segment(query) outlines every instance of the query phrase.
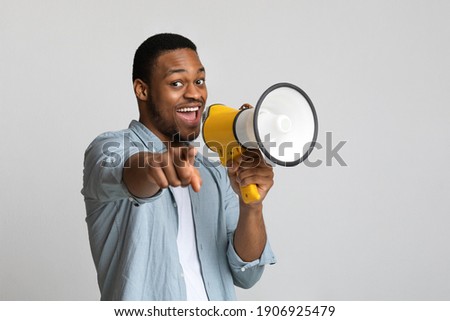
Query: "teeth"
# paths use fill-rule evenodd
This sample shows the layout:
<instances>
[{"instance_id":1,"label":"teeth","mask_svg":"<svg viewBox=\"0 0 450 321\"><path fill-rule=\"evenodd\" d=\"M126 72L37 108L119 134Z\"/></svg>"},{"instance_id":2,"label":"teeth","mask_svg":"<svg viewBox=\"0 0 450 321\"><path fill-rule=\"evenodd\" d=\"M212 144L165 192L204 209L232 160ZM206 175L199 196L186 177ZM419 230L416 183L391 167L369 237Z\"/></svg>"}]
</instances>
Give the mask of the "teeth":
<instances>
[{"instance_id":1,"label":"teeth","mask_svg":"<svg viewBox=\"0 0 450 321\"><path fill-rule=\"evenodd\" d=\"M181 108L176 111L178 112L194 112L199 110L199 107L188 107L186 108Z\"/></svg>"}]
</instances>

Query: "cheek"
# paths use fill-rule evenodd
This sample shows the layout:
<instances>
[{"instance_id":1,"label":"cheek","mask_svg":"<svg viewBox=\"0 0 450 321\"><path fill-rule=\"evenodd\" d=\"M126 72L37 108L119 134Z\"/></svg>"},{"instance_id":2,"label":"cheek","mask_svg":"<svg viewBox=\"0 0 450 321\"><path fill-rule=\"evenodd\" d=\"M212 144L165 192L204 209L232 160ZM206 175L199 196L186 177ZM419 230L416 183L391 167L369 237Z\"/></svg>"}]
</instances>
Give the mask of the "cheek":
<instances>
[{"instance_id":1,"label":"cheek","mask_svg":"<svg viewBox=\"0 0 450 321\"><path fill-rule=\"evenodd\" d=\"M158 92L153 97L157 98L153 100L154 103L161 114L168 115L172 113L174 108L174 106L176 103L177 97L173 93L163 92Z\"/></svg>"},{"instance_id":2,"label":"cheek","mask_svg":"<svg viewBox=\"0 0 450 321\"><path fill-rule=\"evenodd\" d=\"M167 123L167 125L175 123L176 125L177 121L176 108L177 104L181 103L182 102L178 96L176 95L167 95L164 97L165 98L160 100L159 110L160 114Z\"/></svg>"},{"instance_id":3,"label":"cheek","mask_svg":"<svg viewBox=\"0 0 450 321\"><path fill-rule=\"evenodd\" d=\"M175 91L165 90L166 91L161 91L159 98L159 102L167 108L168 107L174 108L175 105L179 102L182 97L182 94L179 92Z\"/></svg>"}]
</instances>

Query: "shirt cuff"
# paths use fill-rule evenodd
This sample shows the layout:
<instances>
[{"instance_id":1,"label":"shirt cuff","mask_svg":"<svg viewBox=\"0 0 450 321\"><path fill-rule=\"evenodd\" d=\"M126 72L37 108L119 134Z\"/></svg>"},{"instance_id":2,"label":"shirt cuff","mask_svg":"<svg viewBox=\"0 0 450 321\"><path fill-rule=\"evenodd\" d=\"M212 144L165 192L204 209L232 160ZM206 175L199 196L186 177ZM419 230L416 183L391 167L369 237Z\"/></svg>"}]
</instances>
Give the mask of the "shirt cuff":
<instances>
[{"instance_id":1,"label":"shirt cuff","mask_svg":"<svg viewBox=\"0 0 450 321\"><path fill-rule=\"evenodd\" d=\"M269 264L276 264L276 258L272 250L268 241L267 241L264 249L262 254L260 258L249 262L243 261L236 252L233 245L233 239L231 239L228 248L227 253L229 261L231 268L235 270L239 270L243 272L249 269L255 268Z\"/></svg>"}]
</instances>

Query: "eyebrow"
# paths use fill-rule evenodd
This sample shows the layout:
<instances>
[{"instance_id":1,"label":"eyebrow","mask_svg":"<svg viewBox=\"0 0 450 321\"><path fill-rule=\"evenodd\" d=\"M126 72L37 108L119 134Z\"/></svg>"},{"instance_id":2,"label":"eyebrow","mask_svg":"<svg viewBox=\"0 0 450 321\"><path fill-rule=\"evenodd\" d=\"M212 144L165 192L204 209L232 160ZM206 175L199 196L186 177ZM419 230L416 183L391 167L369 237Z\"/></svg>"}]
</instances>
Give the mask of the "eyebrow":
<instances>
[{"instance_id":1,"label":"eyebrow","mask_svg":"<svg viewBox=\"0 0 450 321\"><path fill-rule=\"evenodd\" d=\"M183 68L179 69L171 69L167 71L166 76L166 77L176 73L182 73L189 72L185 69L181 69ZM197 70L197 73L202 73L202 72L204 73L206 68L202 67Z\"/></svg>"}]
</instances>

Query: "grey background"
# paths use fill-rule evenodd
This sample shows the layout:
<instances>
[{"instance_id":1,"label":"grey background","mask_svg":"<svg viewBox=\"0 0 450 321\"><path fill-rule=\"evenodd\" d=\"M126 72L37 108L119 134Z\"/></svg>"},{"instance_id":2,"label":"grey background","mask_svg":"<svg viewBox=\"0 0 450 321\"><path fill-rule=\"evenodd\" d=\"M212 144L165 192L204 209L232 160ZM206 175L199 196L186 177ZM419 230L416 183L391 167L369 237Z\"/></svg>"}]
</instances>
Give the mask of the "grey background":
<instances>
[{"instance_id":1,"label":"grey background","mask_svg":"<svg viewBox=\"0 0 450 321\"><path fill-rule=\"evenodd\" d=\"M135 49L148 36L162 31L180 32L195 41L207 72L209 103L222 102L238 108L244 102L255 103L264 90L277 81L290 81L305 90L316 106L320 125L319 142L325 147L311 154L312 160L326 160L326 132L332 132L332 148L340 141L347 141L339 153L348 166L342 166L333 159L332 166L276 168L276 183L265 203L265 216L271 243L279 262L267 268L262 280L253 289L237 291L241 300L450 300L449 166L450 1L371 1L241 1L1 1L0 5L0 129L1 137L0 300L95 300L99 298L94 267L89 250L81 188L83 153L90 141L100 132L127 127L130 120L138 116L131 83L131 65Z\"/></svg>"}]
</instances>

